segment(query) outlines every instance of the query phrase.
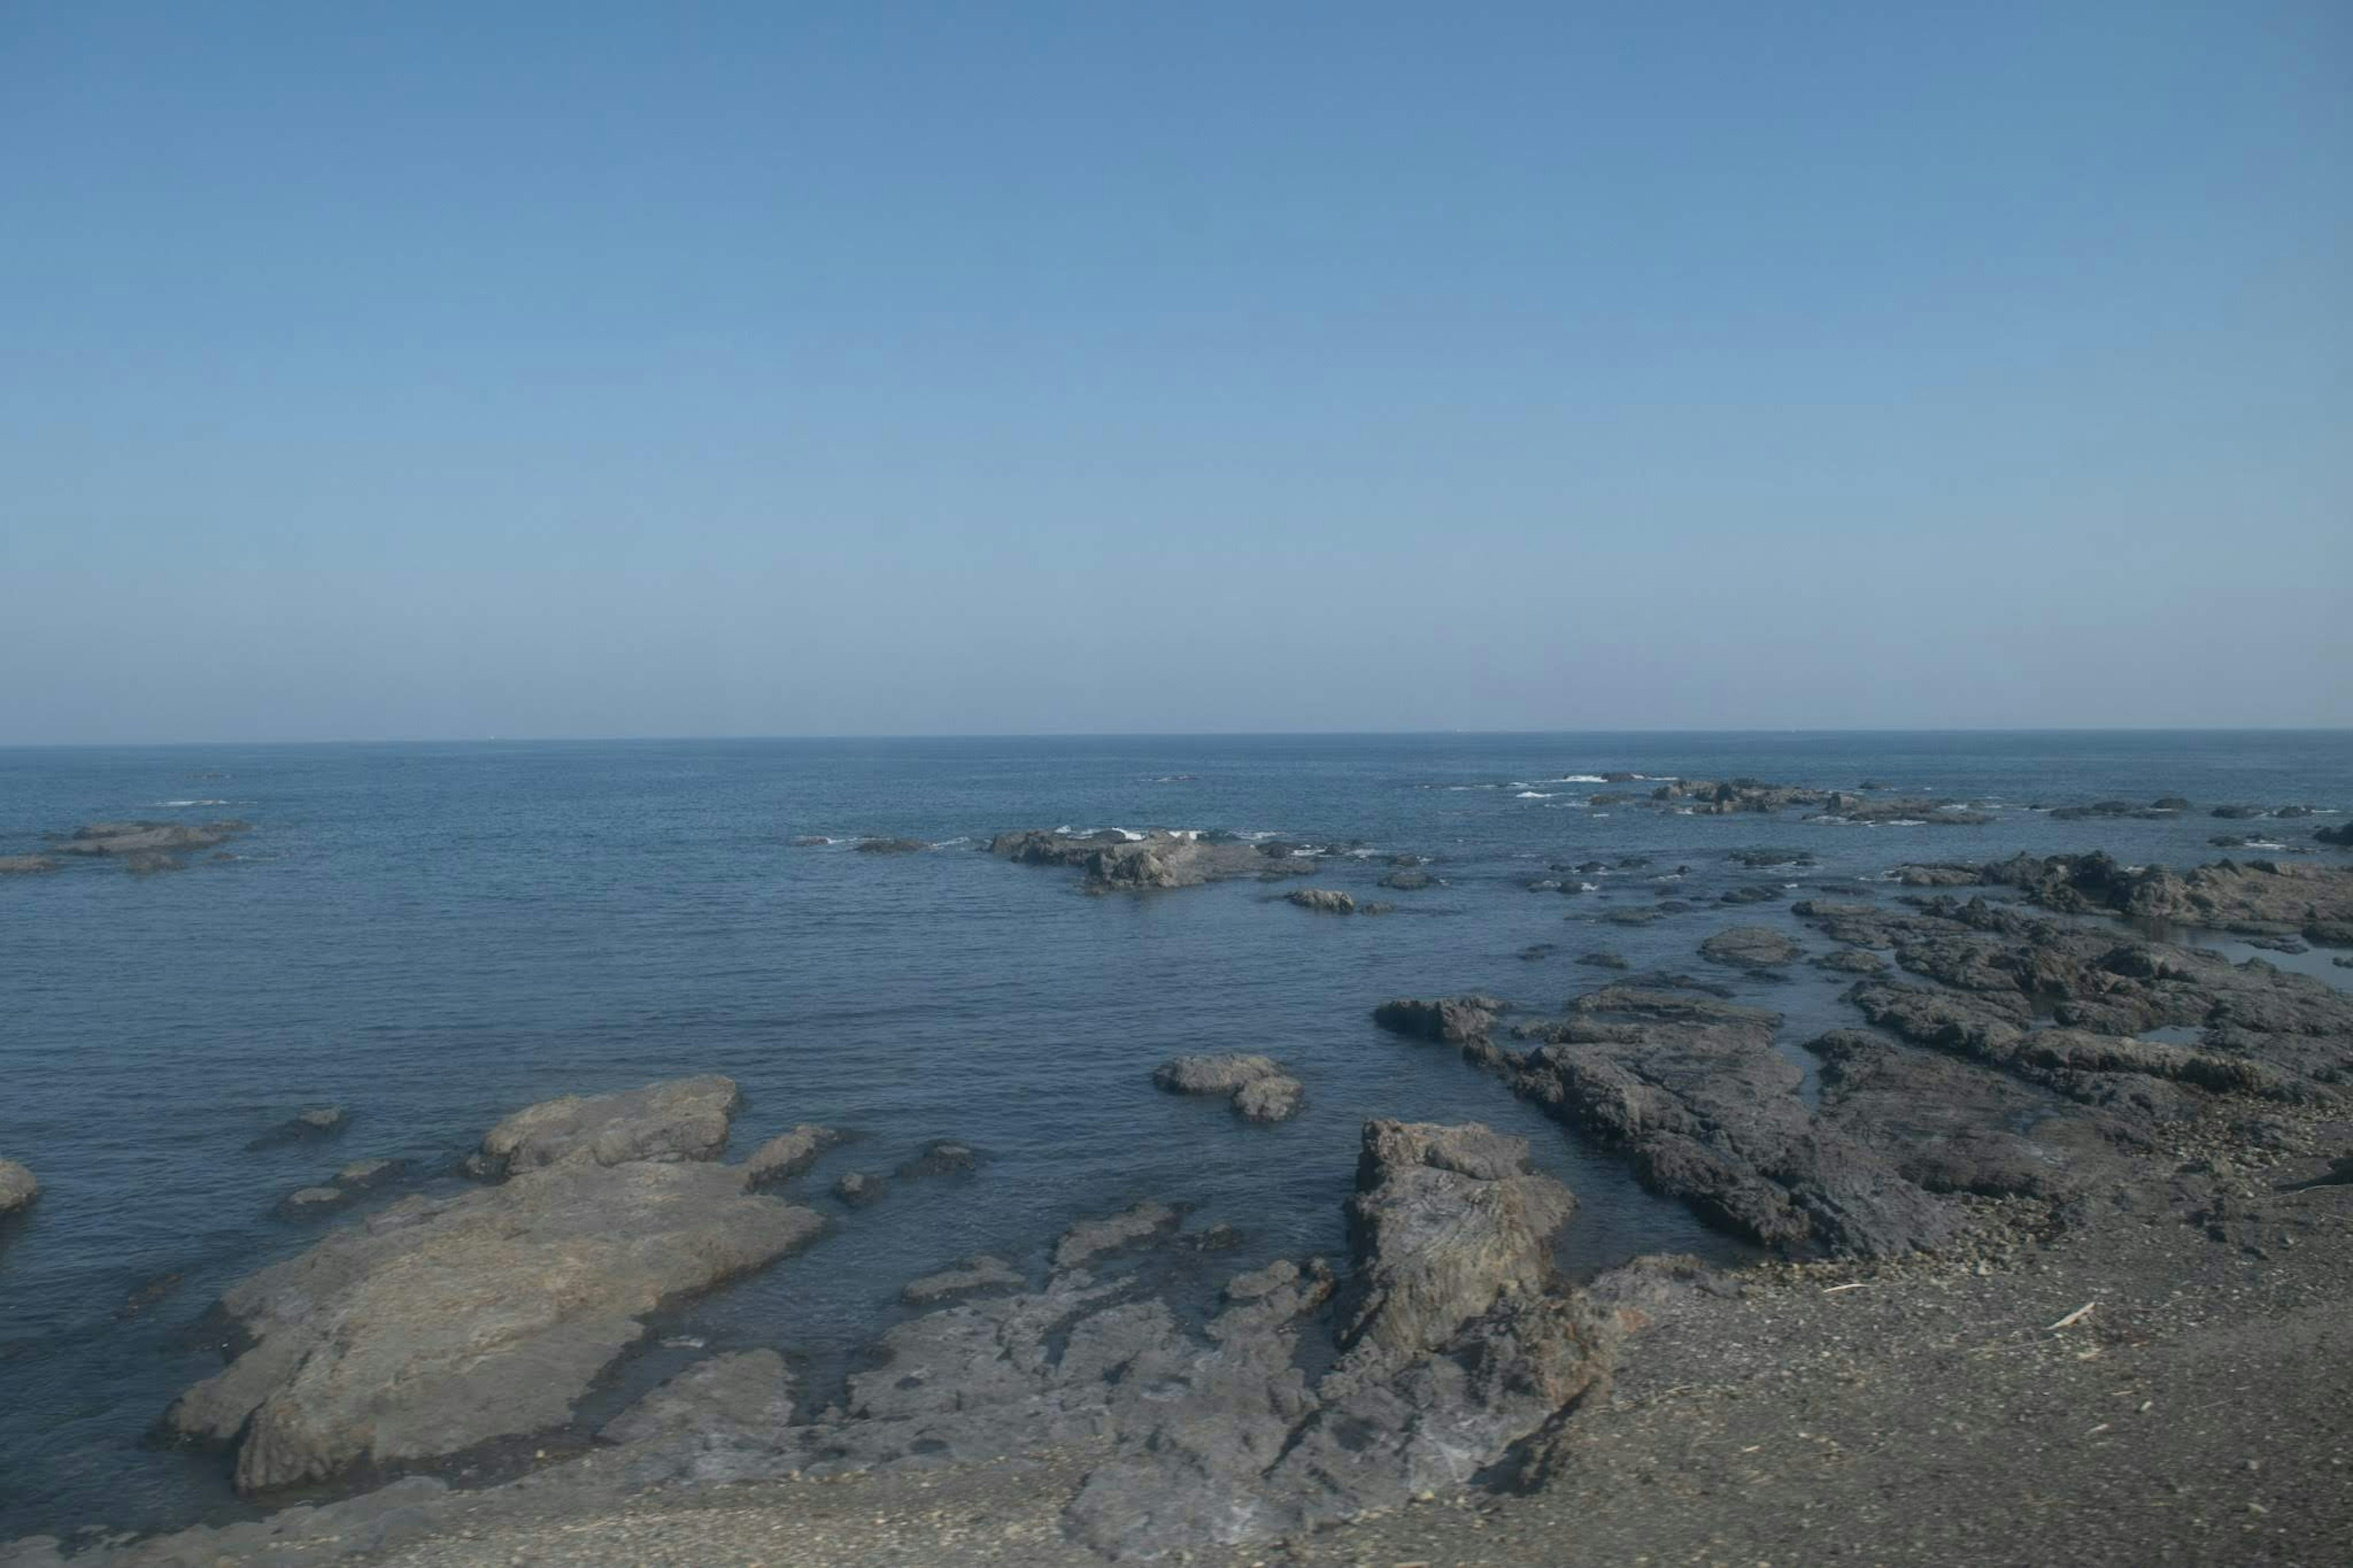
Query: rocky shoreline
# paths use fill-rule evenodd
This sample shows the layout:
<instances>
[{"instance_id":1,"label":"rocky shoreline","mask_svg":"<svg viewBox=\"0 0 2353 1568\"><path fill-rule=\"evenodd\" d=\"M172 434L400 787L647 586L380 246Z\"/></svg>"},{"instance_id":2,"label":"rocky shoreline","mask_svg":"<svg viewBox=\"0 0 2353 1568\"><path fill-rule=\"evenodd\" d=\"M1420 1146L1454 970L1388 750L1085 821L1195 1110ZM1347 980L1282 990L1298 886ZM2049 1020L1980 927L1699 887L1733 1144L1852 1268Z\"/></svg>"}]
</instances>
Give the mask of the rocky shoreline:
<instances>
[{"instance_id":1,"label":"rocky shoreline","mask_svg":"<svg viewBox=\"0 0 2353 1568\"><path fill-rule=\"evenodd\" d=\"M821 1405L779 1344L706 1356L599 1426L591 1450L473 1491L448 1486L456 1461L560 1428L663 1305L822 1243L829 1223L787 1194L839 1132L803 1123L723 1163L742 1098L717 1074L526 1106L484 1133L456 1196L406 1195L225 1291L216 1314L228 1363L171 1405L169 1432L232 1451L239 1489L266 1497L324 1481L386 1485L251 1521L132 1542L27 1540L0 1550L5 1568L339 1562L1060 1561L1630 1561L1637 1552L1854 1553L1905 1562L2144 1561L2161 1541L2202 1542L2189 1561L2332 1562L2353 1531L2341 1399L2353 1394L2353 997L2303 974L2168 940L2181 927L2353 947L2353 867L2230 859L2180 873L2093 855L1899 867L1894 900L1791 896L1799 932L1735 924L1694 945L1720 979L1829 970L1852 1022L1785 1043L1783 1016L1686 974L1616 974L1558 1005L1472 994L1384 1001L1372 1016L1400 1048L1451 1047L1641 1181L1770 1259L1746 1270L1647 1256L1575 1286L1550 1261L1577 1194L1530 1166L1527 1142L1476 1124L1368 1119L1358 1141L1343 1258L1290 1258L1216 1277L1216 1238L1164 1199L1096 1216L1060 1236L1041 1275L984 1254L905 1285L911 1316ZM1113 832L1002 834L988 848L1004 860L1074 868L1092 893L1313 873L1323 858L1292 846ZM1271 1056L1177 1057L1151 1076L1170 1093L1224 1097L1247 1121L1291 1117L1305 1088ZM1662 806L1715 812L1968 813L1956 804L1732 784L1660 785ZM901 1181L971 1172L982 1156L944 1140L896 1168ZM0 1161L0 1214L37 1189ZM2260 1445L2226 1485L2191 1469ZM2209 1403L2171 1428L2157 1420L2188 1388ZM1318 888L1289 896L1314 912L1344 912ZM2263 1439L2255 1399L2292 1445Z\"/></svg>"}]
</instances>

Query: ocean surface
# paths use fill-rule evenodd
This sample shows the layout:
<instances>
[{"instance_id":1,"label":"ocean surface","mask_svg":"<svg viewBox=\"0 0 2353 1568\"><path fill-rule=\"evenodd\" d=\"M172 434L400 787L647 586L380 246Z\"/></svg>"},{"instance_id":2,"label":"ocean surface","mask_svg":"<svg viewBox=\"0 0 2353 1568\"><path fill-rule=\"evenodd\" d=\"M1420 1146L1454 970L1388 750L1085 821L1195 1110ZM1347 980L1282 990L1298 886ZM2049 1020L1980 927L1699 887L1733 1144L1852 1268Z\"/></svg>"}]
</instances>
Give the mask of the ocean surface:
<instances>
[{"instance_id":1,"label":"ocean surface","mask_svg":"<svg viewBox=\"0 0 2353 1568\"><path fill-rule=\"evenodd\" d=\"M2211 860L2217 832L2299 845L2341 816L2216 822L2214 804L2353 808L2353 733L2098 733L1467 736L424 744L0 750L0 856L98 819L250 820L230 859L142 878L107 863L0 880L0 1153L34 1167L45 1191L29 1215L0 1229L0 1539L97 1522L142 1530L237 1515L224 1454L158 1444L155 1422L173 1395L222 1364L195 1326L227 1283L306 1246L331 1222L280 1218L283 1195L364 1156L406 1158L417 1174L361 1205L457 1183L453 1164L502 1114L537 1100L717 1070L747 1093L730 1157L802 1121L856 1131L793 1191L840 1223L803 1255L668 1315L584 1414L590 1420L705 1351L772 1343L794 1354L819 1394L898 1315L902 1283L978 1249L1032 1266L1070 1221L1155 1195L1242 1233L1219 1273L1282 1253L1340 1255L1359 1124L1368 1115L1480 1120L1524 1135L1582 1200L1561 1260L1581 1273L1656 1248L1738 1253L1454 1055L1382 1034L1367 1015L1386 996L1482 990L1548 1009L1610 977L1574 961L1596 949L1715 979L1785 1013L1784 1048L1852 1017L1835 978L1799 966L1784 983L1710 971L1694 949L1723 924L1789 922L1783 904L1703 910L1628 930L1595 917L1666 889L1704 907L1739 883L1867 882L1901 861L2105 848L2131 862ZM1199 827L1351 847L1309 882L1239 882L1146 896L1085 897L1071 871L1009 865L980 852L997 831L1052 826ZM1877 826L1589 806L1600 773L1619 771L1852 787L1866 780L1979 805L1989 826ZM1307 1111L1272 1128L1152 1088L1150 1068L1176 1052L1271 1053L1307 1083ZM888 1171L938 1136L969 1142L985 1158L975 1177L900 1182L875 1206L847 1211L827 1191L843 1171ZM2173 795L2196 805L2170 821L2054 821L2035 807ZM1278 900L1301 885L1395 900L1388 919L1317 917ZM247 1149L304 1106L332 1103L352 1118L332 1141ZM1396 852L1429 855L1439 886L1393 894L1374 885ZM1751 870L1727 856L1757 847L1804 850L1817 866ZM1643 858L1553 890L1550 863ZM909 836L934 847L892 858L850 851L861 836ZM2264 956L2345 984L2324 955Z\"/></svg>"}]
</instances>

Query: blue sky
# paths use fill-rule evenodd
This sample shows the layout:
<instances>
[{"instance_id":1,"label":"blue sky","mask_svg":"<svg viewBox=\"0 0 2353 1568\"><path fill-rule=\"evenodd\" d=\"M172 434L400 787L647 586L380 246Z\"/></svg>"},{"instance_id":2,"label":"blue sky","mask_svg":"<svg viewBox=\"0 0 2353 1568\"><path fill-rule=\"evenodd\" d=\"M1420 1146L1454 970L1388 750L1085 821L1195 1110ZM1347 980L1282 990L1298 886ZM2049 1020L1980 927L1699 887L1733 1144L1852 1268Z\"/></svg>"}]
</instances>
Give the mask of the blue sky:
<instances>
[{"instance_id":1,"label":"blue sky","mask_svg":"<svg viewBox=\"0 0 2353 1568\"><path fill-rule=\"evenodd\" d=\"M358 737L1366 729L2353 723L2353 8L2146 3L2051 5L170 5L14 4L0 19L0 742Z\"/></svg>"}]
</instances>

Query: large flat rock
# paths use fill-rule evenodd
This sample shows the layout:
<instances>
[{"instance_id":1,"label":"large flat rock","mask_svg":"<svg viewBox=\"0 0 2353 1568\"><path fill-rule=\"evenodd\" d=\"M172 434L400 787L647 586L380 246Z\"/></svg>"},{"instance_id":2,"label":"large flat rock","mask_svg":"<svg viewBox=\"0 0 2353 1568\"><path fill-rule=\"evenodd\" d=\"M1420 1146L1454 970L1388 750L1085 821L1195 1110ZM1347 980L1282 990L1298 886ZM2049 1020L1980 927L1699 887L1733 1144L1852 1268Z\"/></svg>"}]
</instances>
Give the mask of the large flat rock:
<instances>
[{"instance_id":1,"label":"large flat rock","mask_svg":"<svg viewBox=\"0 0 2353 1568\"><path fill-rule=\"evenodd\" d=\"M504 1119L488 1133L470 1166L476 1174L491 1175L577 1160L608 1166L634 1161L703 1160L715 1157L727 1143L733 1114L741 1103L741 1094L733 1079L718 1075L653 1083L633 1090L596 1097L567 1096L533 1105Z\"/></svg>"},{"instance_id":2,"label":"large flat rock","mask_svg":"<svg viewBox=\"0 0 2353 1568\"><path fill-rule=\"evenodd\" d=\"M609 1167L583 1159L520 1173L502 1184L445 1199L411 1197L231 1288L220 1304L252 1343L223 1372L191 1389L168 1412L167 1425L184 1436L237 1441L237 1484L248 1492L326 1477L356 1464L399 1465L452 1455L486 1441L556 1426L659 1303L767 1263L814 1238L824 1226L816 1213L742 1191L741 1173L717 1165L638 1162Z\"/></svg>"}]
</instances>

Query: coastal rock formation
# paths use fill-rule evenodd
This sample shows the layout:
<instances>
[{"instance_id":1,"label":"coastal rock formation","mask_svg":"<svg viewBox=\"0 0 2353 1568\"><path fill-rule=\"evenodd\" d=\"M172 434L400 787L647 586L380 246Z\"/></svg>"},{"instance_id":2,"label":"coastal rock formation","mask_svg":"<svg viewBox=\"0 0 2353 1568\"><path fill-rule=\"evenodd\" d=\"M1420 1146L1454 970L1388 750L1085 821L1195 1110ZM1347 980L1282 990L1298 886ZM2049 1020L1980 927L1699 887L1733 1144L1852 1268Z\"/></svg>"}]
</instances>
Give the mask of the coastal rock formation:
<instances>
[{"instance_id":1,"label":"coastal rock formation","mask_svg":"<svg viewBox=\"0 0 2353 1568\"><path fill-rule=\"evenodd\" d=\"M49 858L38 855L0 856L0 877L21 875L36 875L53 872L58 868L58 862Z\"/></svg>"},{"instance_id":2,"label":"coastal rock formation","mask_svg":"<svg viewBox=\"0 0 2353 1568\"><path fill-rule=\"evenodd\" d=\"M903 837L870 837L860 840L853 847L855 852L869 855L901 855L919 852L929 848L930 845L923 840Z\"/></svg>"},{"instance_id":3,"label":"coastal rock formation","mask_svg":"<svg viewBox=\"0 0 2353 1568\"><path fill-rule=\"evenodd\" d=\"M455 1454L486 1441L559 1425L602 1369L643 1331L640 1320L663 1301L771 1261L813 1238L823 1226L816 1214L743 1192L738 1173L717 1165L639 1161L608 1165L585 1156L522 1169L501 1184L440 1200L414 1195L230 1288L220 1306L248 1344L224 1372L191 1388L166 1414L167 1426L186 1436L237 1442L237 1485L249 1492L319 1479L361 1463L391 1466Z\"/></svg>"},{"instance_id":4,"label":"coastal rock formation","mask_svg":"<svg viewBox=\"0 0 2353 1568\"><path fill-rule=\"evenodd\" d=\"M1375 1007L1372 1016L1377 1026L1391 1032L1440 1043L1459 1045L1484 1038L1507 1004L1496 998L1474 994L1430 1001L1409 998L1395 999Z\"/></svg>"},{"instance_id":5,"label":"coastal rock formation","mask_svg":"<svg viewBox=\"0 0 2353 1568\"><path fill-rule=\"evenodd\" d=\"M1821 806L1832 797L1826 791L1744 778L1726 781L1682 780L1661 784L1651 793L1653 803L1684 806L1702 815L1726 815L1743 813L1773 814L1797 806Z\"/></svg>"},{"instance_id":6,"label":"coastal rock formation","mask_svg":"<svg viewBox=\"0 0 2353 1568\"><path fill-rule=\"evenodd\" d=\"M953 1140L935 1140L925 1145L922 1152L896 1167L895 1174L901 1178L911 1179L954 1174L968 1174L978 1167L978 1155L970 1146Z\"/></svg>"},{"instance_id":7,"label":"coastal rock formation","mask_svg":"<svg viewBox=\"0 0 2353 1568\"><path fill-rule=\"evenodd\" d=\"M707 1160L715 1157L727 1143L733 1116L742 1100L733 1079L716 1074L707 1076L653 1083L633 1090L595 1097L567 1096L533 1105L503 1120L487 1134L468 1164L470 1174L490 1177L565 1163L585 1162L606 1166L645 1161Z\"/></svg>"},{"instance_id":8,"label":"coastal rock formation","mask_svg":"<svg viewBox=\"0 0 2353 1568\"><path fill-rule=\"evenodd\" d=\"M245 1149L250 1152L334 1136L343 1131L349 1121L348 1114L343 1108L330 1105L305 1109L276 1128L249 1141Z\"/></svg>"},{"instance_id":9,"label":"coastal rock formation","mask_svg":"<svg viewBox=\"0 0 2353 1568\"><path fill-rule=\"evenodd\" d=\"M1057 1243L1051 1257L1056 1270L1077 1268L1103 1255L1174 1230L1182 1219L1178 1211L1156 1201L1146 1200L1112 1215L1073 1226Z\"/></svg>"},{"instance_id":10,"label":"coastal rock formation","mask_svg":"<svg viewBox=\"0 0 2353 1568\"><path fill-rule=\"evenodd\" d=\"M756 1187L784 1181L805 1173L821 1154L843 1142L846 1135L835 1129L803 1123L761 1145L741 1166L746 1185Z\"/></svg>"},{"instance_id":11,"label":"coastal rock formation","mask_svg":"<svg viewBox=\"0 0 2353 1568\"><path fill-rule=\"evenodd\" d=\"M793 1422L794 1380L783 1355L770 1348L712 1355L666 1382L598 1431L600 1441L634 1448L647 1458L630 1467L629 1481L639 1486L674 1480L695 1484L717 1484L772 1474L776 1436Z\"/></svg>"},{"instance_id":12,"label":"coastal rock formation","mask_svg":"<svg viewBox=\"0 0 2353 1568\"><path fill-rule=\"evenodd\" d=\"M902 1291L902 1300L912 1306L929 1306L954 1296L994 1289L1018 1288L1027 1283L1024 1276L1003 1259L988 1255L976 1255L953 1268L911 1281Z\"/></svg>"},{"instance_id":13,"label":"coastal rock formation","mask_svg":"<svg viewBox=\"0 0 2353 1568\"><path fill-rule=\"evenodd\" d=\"M2315 839L2321 844L2339 847L2353 847L2353 821L2333 826L2321 828L2314 834Z\"/></svg>"},{"instance_id":14,"label":"coastal rock formation","mask_svg":"<svg viewBox=\"0 0 2353 1568\"><path fill-rule=\"evenodd\" d=\"M1516 1090L1626 1159L1647 1187L1691 1205L1704 1218L1766 1246L1791 1253L1887 1257L1936 1248L1953 1230L1956 1215L1848 1134L1813 1116L1799 1099L1799 1068L1772 1047L1778 1015L1670 991L1615 984L1575 1001L1567 1019L1545 1030L1544 1043L1522 1057L1478 1041L1464 1053L1499 1070Z\"/></svg>"},{"instance_id":15,"label":"coastal rock formation","mask_svg":"<svg viewBox=\"0 0 2353 1568\"><path fill-rule=\"evenodd\" d=\"M1343 891L1319 889L1295 890L1286 895L1286 900L1294 906L1318 912L1338 914L1348 914L1356 912L1357 906L1352 896Z\"/></svg>"},{"instance_id":16,"label":"coastal rock formation","mask_svg":"<svg viewBox=\"0 0 2353 1568\"><path fill-rule=\"evenodd\" d=\"M1093 892L1148 890L1187 887L1231 878L1292 874L1312 869L1315 861L1282 845L1281 855L1268 853L1278 846L1213 840L1203 835L1156 830L1134 839L1113 828L1091 834L1074 835L1041 829L998 834L988 846L992 855L1018 863L1075 867L1083 872L1085 889Z\"/></svg>"},{"instance_id":17,"label":"coastal rock formation","mask_svg":"<svg viewBox=\"0 0 2353 1568\"><path fill-rule=\"evenodd\" d=\"M1283 1121L1297 1113L1303 1095L1303 1086L1271 1058L1261 1055L1229 1054L1177 1057L1153 1071L1153 1082L1166 1090L1190 1095L1221 1095L1229 1097L1235 1113L1251 1121Z\"/></svg>"},{"instance_id":18,"label":"coastal rock formation","mask_svg":"<svg viewBox=\"0 0 2353 1568\"><path fill-rule=\"evenodd\" d=\"M1704 958L1723 965L1754 971L1768 970L1792 962L1801 955L1801 949L1785 934L1769 927L1747 925L1728 928L1704 940L1699 950Z\"/></svg>"},{"instance_id":19,"label":"coastal rock formation","mask_svg":"<svg viewBox=\"0 0 2353 1568\"><path fill-rule=\"evenodd\" d=\"M39 1184L30 1169L13 1160L0 1159L0 1215L13 1214L29 1205L39 1194Z\"/></svg>"},{"instance_id":20,"label":"coastal rock formation","mask_svg":"<svg viewBox=\"0 0 2353 1568\"><path fill-rule=\"evenodd\" d=\"M2163 867L2125 867L2104 852L2039 858L2023 855L1982 869L1986 883L2020 888L2031 900L2061 912L2109 912L2138 919L2198 925L2256 935L2299 935L2321 944L2353 945L2353 866L2223 860L2180 874Z\"/></svg>"}]
</instances>

